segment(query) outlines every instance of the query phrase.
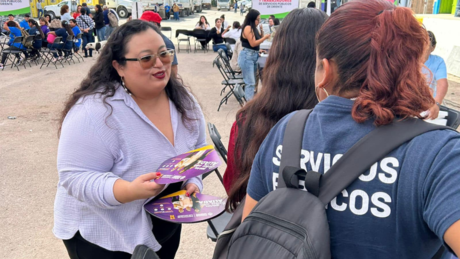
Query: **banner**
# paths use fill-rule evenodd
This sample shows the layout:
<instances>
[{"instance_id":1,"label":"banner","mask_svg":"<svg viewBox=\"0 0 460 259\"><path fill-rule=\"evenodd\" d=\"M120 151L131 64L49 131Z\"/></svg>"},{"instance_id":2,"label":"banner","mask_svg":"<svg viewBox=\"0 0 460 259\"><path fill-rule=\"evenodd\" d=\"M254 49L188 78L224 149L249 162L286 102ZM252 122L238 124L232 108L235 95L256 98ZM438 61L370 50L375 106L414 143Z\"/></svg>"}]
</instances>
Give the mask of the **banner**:
<instances>
[{"instance_id":1,"label":"banner","mask_svg":"<svg viewBox=\"0 0 460 259\"><path fill-rule=\"evenodd\" d=\"M252 0L252 9L257 9L260 13L262 18L266 18L270 15L274 15L278 18L284 18L288 13L294 9L299 7L299 0Z\"/></svg>"},{"instance_id":2,"label":"banner","mask_svg":"<svg viewBox=\"0 0 460 259\"><path fill-rule=\"evenodd\" d=\"M30 7L29 0L0 0L0 16L6 16L10 14L17 15L26 14L30 13Z\"/></svg>"}]
</instances>

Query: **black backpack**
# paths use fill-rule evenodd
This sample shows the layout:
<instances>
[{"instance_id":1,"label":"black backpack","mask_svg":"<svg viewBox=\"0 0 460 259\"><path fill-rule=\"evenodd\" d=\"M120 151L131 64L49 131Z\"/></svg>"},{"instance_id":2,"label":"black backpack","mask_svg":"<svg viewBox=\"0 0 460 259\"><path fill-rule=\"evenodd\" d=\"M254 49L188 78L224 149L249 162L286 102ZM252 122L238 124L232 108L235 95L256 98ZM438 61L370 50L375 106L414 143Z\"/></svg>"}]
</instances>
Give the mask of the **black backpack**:
<instances>
[{"instance_id":1,"label":"black backpack","mask_svg":"<svg viewBox=\"0 0 460 259\"><path fill-rule=\"evenodd\" d=\"M235 211L232 220L218 239L213 259L239 259L243 258L258 259L304 259L308 258L331 259L329 229L325 206L335 197L375 163L390 152L404 143L421 134L434 130L451 128L427 123L419 119L408 119L377 128L357 142L344 156L335 163L325 175L312 171L307 172L299 168L303 134L306 121L311 110L304 110L296 112L288 122L284 135L278 189L271 192L261 199L246 219L238 226L238 218L241 219L242 205L238 207L239 211ZM298 189L299 176L303 176L308 192Z\"/></svg>"}]
</instances>

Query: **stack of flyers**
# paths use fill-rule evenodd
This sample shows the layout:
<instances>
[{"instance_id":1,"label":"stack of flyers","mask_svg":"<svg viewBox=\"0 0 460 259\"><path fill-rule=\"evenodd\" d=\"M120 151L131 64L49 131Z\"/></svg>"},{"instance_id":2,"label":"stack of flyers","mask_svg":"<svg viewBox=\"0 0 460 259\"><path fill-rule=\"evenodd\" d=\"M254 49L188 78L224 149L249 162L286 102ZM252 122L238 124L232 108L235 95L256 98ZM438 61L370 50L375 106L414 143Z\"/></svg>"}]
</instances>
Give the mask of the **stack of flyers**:
<instances>
[{"instance_id":1,"label":"stack of flyers","mask_svg":"<svg viewBox=\"0 0 460 259\"><path fill-rule=\"evenodd\" d=\"M156 200L153 200L144 205L145 210L154 216L163 220L176 223L195 223L209 220L218 216L224 212L226 200L221 198L211 196L198 193L195 193L189 196L187 195L185 189L172 194L168 195Z\"/></svg>"},{"instance_id":2,"label":"stack of flyers","mask_svg":"<svg viewBox=\"0 0 460 259\"><path fill-rule=\"evenodd\" d=\"M212 146L208 146L188 152L169 159L163 162L157 170L158 173L159 171L162 175L160 179L155 180L156 183L163 184L169 184L177 182L181 182L186 180L206 173L214 170L220 166L221 161L219 156Z\"/></svg>"}]
</instances>

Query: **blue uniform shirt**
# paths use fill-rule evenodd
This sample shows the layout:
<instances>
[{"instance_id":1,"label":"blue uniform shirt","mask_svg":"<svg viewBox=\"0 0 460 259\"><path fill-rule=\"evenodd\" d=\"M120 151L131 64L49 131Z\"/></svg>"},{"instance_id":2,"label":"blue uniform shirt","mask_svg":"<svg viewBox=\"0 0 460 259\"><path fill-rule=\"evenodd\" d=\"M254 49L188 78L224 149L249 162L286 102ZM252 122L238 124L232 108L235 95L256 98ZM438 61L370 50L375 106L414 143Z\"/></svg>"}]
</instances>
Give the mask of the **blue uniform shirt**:
<instances>
[{"instance_id":1,"label":"blue uniform shirt","mask_svg":"<svg viewBox=\"0 0 460 259\"><path fill-rule=\"evenodd\" d=\"M25 19L23 20L19 23L20 27L25 29L28 30L30 29L30 25L29 27L28 21L26 21Z\"/></svg>"},{"instance_id":2,"label":"blue uniform shirt","mask_svg":"<svg viewBox=\"0 0 460 259\"><path fill-rule=\"evenodd\" d=\"M460 220L460 133L448 130L438 130L421 135L391 152L375 164L330 202L327 211L330 230L332 257L336 259L363 258L376 259L393 258L404 259L408 258L430 259L440 247L445 231L454 223ZM329 168L360 139L375 128L372 121L359 124L352 119L351 112L353 101L335 96L330 96L318 104L310 115L305 127L302 143L302 154L298 165L308 171L313 170L324 174ZM254 161L247 190L250 197L257 201L276 188L278 181L278 173L282 151L283 134L291 113L282 119L270 132L259 149ZM298 214L308 209L299 204ZM300 180L299 185L303 188L304 183Z\"/></svg>"}]
</instances>

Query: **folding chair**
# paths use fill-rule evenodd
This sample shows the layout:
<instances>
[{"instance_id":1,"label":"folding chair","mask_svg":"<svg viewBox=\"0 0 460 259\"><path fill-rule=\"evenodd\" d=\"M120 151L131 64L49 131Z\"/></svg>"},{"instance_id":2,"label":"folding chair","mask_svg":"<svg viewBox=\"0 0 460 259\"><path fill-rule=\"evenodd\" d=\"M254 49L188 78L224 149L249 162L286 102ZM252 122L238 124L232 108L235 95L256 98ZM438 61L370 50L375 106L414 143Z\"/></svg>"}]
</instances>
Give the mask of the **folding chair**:
<instances>
[{"instance_id":1,"label":"folding chair","mask_svg":"<svg viewBox=\"0 0 460 259\"><path fill-rule=\"evenodd\" d=\"M80 58L84 63L84 59L82 55L81 57L81 54L77 52L74 51L74 55L77 59L80 64ZM77 41L82 39L82 33L80 33L76 36L75 41L75 42L79 42ZM81 46L82 46L81 44L80 47L79 46L78 50L81 50Z\"/></svg>"},{"instance_id":2,"label":"folding chair","mask_svg":"<svg viewBox=\"0 0 460 259\"><path fill-rule=\"evenodd\" d=\"M191 50L190 35L189 37L190 33L188 30L179 29L181 30L176 30L176 37L178 44L178 54L180 51L180 46L181 42L182 42L186 43L186 47L188 43L188 47L187 52L188 54ZM183 36L184 34L185 38L183 37L179 38L181 33Z\"/></svg>"},{"instance_id":3,"label":"folding chair","mask_svg":"<svg viewBox=\"0 0 460 259\"><path fill-rule=\"evenodd\" d=\"M217 217L207 221L208 225L207 230L207 236L211 241L216 242L219 235L224 229L227 225L232 216L233 215L226 212ZM213 124L208 123L208 128L211 134L217 134L218 136L218 141L222 146L225 153L224 157L218 147L218 146L212 137L214 143L217 151L222 157L227 164L226 156L227 152L225 148L220 140L220 136L217 130ZM212 173L215 171L223 185L223 180L218 170L219 169L214 170L214 171L204 174L202 178L203 180ZM211 126L214 131L211 132Z\"/></svg>"},{"instance_id":4,"label":"folding chair","mask_svg":"<svg viewBox=\"0 0 460 259\"><path fill-rule=\"evenodd\" d=\"M15 65L19 72L19 66L22 64L19 64L20 60L20 58L17 58L24 52L21 50L16 50L4 49L2 53L4 54L6 53L7 54L7 58L3 67L3 71L6 66L7 62L10 61L12 62L11 67L12 69ZM11 44L20 43L20 46L22 46L22 43L23 37L16 37ZM10 55L13 55L14 57L15 58L11 58ZM24 68L26 68L25 64L23 64L24 66ZM18 54L18 56L15 55Z\"/></svg>"},{"instance_id":5,"label":"folding chair","mask_svg":"<svg viewBox=\"0 0 460 259\"><path fill-rule=\"evenodd\" d=\"M37 56L33 59L30 60L33 61L37 66L39 63L38 61L41 57L42 59L41 54L41 47L38 49L36 49L37 50L38 52ZM33 40L34 42L43 40L47 40L46 39L42 39L41 35L35 35ZM34 50L35 50L35 47L34 49L33 45L31 49Z\"/></svg>"},{"instance_id":6,"label":"folding chair","mask_svg":"<svg viewBox=\"0 0 460 259\"><path fill-rule=\"evenodd\" d=\"M221 136L218 131L215 125L211 123L207 123L208 129L210 136L216 150L220 155L225 162L226 164L227 162L227 155L228 153L224 145L221 140Z\"/></svg>"},{"instance_id":7,"label":"folding chair","mask_svg":"<svg viewBox=\"0 0 460 259\"><path fill-rule=\"evenodd\" d=\"M448 112L447 121L447 126L452 128L457 129L460 125L460 112L442 105L440 107L441 112L442 111L446 111Z\"/></svg>"},{"instance_id":8,"label":"folding chair","mask_svg":"<svg viewBox=\"0 0 460 259\"><path fill-rule=\"evenodd\" d=\"M204 50L203 51L205 54L208 50L208 44L207 39L209 36L209 31L207 31L200 29L196 29L193 31L193 35L195 39L194 48L195 46L195 53L200 50ZM197 44L200 47L198 48L197 49Z\"/></svg>"},{"instance_id":9,"label":"folding chair","mask_svg":"<svg viewBox=\"0 0 460 259\"><path fill-rule=\"evenodd\" d=\"M53 63L57 70L57 65L55 64L59 61L63 68L64 66L61 61L59 59L53 62L52 60L54 56L53 57L53 53L56 53L57 55L58 51L56 49L52 50L48 48L42 51L43 57L45 57L45 58L40 68L40 70L47 61L48 61L47 66L48 67L50 63ZM62 44L62 37L56 37L52 45L57 44ZM50 47L50 45L47 46Z\"/></svg>"},{"instance_id":10,"label":"folding chair","mask_svg":"<svg viewBox=\"0 0 460 259\"><path fill-rule=\"evenodd\" d=\"M170 34L169 32L170 36L167 38L171 39L172 37L172 28L170 27L161 27L161 31L168 32L169 30Z\"/></svg>"},{"instance_id":11,"label":"folding chair","mask_svg":"<svg viewBox=\"0 0 460 259\"><path fill-rule=\"evenodd\" d=\"M231 66L230 61L230 60L223 49L219 49L218 52L218 54L222 61L225 67L224 68L226 73L230 78L237 79L243 79L243 75L240 73L235 72Z\"/></svg>"},{"instance_id":12,"label":"folding chair","mask_svg":"<svg viewBox=\"0 0 460 259\"><path fill-rule=\"evenodd\" d=\"M217 111L219 111L221 107L224 102L226 104L229 98L233 95L234 95L234 88L236 84L244 85L244 83L243 79L238 79L230 78L223 67L223 66L219 58L218 56L213 62L213 66L216 65L224 80L223 80L221 84L225 86L221 89L221 95L224 93L227 87L231 89L230 90L221 100Z\"/></svg>"},{"instance_id":13,"label":"folding chair","mask_svg":"<svg viewBox=\"0 0 460 259\"><path fill-rule=\"evenodd\" d=\"M64 44L64 48L62 50L64 53L64 60L63 58L64 64L66 60L69 64L69 65L71 64L70 61L71 61L75 64L74 60L73 59L73 48L74 36L70 35L68 35L66 42ZM68 49L65 48L67 42L72 42L72 44L70 48Z\"/></svg>"}]
</instances>

